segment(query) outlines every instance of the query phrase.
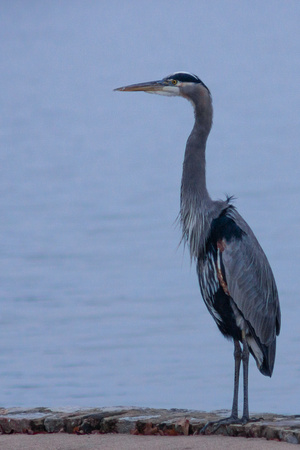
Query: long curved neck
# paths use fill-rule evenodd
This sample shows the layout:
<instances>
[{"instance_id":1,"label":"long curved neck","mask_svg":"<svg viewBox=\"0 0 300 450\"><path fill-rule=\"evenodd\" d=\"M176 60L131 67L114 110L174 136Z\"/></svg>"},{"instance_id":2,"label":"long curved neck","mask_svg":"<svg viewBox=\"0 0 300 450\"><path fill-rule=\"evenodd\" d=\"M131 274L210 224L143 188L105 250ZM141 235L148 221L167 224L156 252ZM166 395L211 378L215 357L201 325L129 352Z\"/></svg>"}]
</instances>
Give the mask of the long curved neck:
<instances>
[{"instance_id":1,"label":"long curved neck","mask_svg":"<svg viewBox=\"0 0 300 450\"><path fill-rule=\"evenodd\" d=\"M181 189L181 201L189 200L202 201L210 198L206 186L206 162L205 157L206 143L212 124L212 103L210 95L208 91L204 92L200 90L197 96L192 101L194 106L195 120L194 126L187 141L184 158Z\"/></svg>"},{"instance_id":2,"label":"long curved neck","mask_svg":"<svg viewBox=\"0 0 300 450\"><path fill-rule=\"evenodd\" d=\"M201 126L200 127L196 120L194 127L188 139L184 157L182 178L181 193L182 200L188 197L189 199L202 200L209 197L206 184L206 157L205 159L206 142L207 136Z\"/></svg>"},{"instance_id":3,"label":"long curved neck","mask_svg":"<svg viewBox=\"0 0 300 450\"><path fill-rule=\"evenodd\" d=\"M212 104L210 95L208 91L203 91L204 87L194 98L190 98L194 105L195 119L195 123L186 145L183 168L181 187L181 201L180 214L183 236L184 240L188 241L190 248L191 256L196 256L203 251L211 220L210 215L212 211L212 201L208 193L206 185L206 164L205 157L206 143L212 124Z\"/></svg>"}]
</instances>

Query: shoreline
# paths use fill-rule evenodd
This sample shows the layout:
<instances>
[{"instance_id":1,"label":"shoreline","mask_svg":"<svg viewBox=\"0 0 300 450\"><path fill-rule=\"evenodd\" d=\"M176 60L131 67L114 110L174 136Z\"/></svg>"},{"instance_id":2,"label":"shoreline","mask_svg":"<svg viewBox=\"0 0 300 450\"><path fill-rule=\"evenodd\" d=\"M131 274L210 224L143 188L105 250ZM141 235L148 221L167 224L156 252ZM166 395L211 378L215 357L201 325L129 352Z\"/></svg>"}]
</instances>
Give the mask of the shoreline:
<instances>
[{"instance_id":1,"label":"shoreline","mask_svg":"<svg viewBox=\"0 0 300 450\"><path fill-rule=\"evenodd\" d=\"M42 407L29 409L17 408L0 408L0 434L5 435L24 434L28 435L47 434L51 435L55 434L84 435L102 435L119 436L120 434L152 437L190 437L197 434L207 421L218 420L228 415L228 411L217 411L209 412L181 409L162 409L131 407L110 407L83 409L61 408L54 409ZM284 415L265 413L263 414L255 414L260 420L243 425L238 424L222 425L214 435L204 437L217 437L221 436L272 440L292 444L300 444L300 415Z\"/></svg>"}]
</instances>

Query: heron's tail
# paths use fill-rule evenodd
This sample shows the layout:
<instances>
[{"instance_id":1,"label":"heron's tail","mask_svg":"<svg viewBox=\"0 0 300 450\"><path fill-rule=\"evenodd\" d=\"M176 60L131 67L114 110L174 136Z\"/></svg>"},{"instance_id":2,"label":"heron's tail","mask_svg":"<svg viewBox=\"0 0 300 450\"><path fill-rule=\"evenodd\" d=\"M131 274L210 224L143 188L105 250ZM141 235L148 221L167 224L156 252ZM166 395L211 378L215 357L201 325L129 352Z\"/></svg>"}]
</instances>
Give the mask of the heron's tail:
<instances>
[{"instance_id":1,"label":"heron's tail","mask_svg":"<svg viewBox=\"0 0 300 450\"><path fill-rule=\"evenodd\" d=\"M256 339L252 337L248 336L247 342L248 342L249 349L255 360L258 368L263 375L271 377L273 372L276 350L276 337L269 346L265 345L261 343Z\"/></svg>"},{"instance_id":2,"label":"heron's tail","mask_svg":"<svg viewBox=\"0 0 300 450\"><path fill-rule=\"evenodd\" d=\"M271 377L273 372L275 360L276 348L276 337L269 346L268 346L261 344L261 348L263 353L263 361L260 367L259 368L260 371L263 375Z\"/></svg>"}]
</instances>

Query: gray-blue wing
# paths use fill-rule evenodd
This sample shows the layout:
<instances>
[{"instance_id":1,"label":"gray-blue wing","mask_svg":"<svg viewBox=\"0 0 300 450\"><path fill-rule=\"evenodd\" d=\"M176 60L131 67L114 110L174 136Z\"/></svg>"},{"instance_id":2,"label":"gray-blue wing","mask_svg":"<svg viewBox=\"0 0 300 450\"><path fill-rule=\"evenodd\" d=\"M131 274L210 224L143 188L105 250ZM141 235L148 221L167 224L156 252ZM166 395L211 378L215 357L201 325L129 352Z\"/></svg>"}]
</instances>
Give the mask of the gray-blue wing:
<instances>
[{"instance_id":1,"label":"gray-blue wing","mask_svg":"<svg viewBox=\"0 0 300 450\"><path fill-rule=\"evenodd\" d=\"M229 292L234 302L245 318L250 324L261 343L267 346L271 345L278 334L280 330L280 309L277 288L271 268L267 259L262 249L250 228L238 213L234 210L231 216L234 221L244 232L240 239L233 239L226 243L222 253L222 260Z\"/></svg>"}]
</instances>

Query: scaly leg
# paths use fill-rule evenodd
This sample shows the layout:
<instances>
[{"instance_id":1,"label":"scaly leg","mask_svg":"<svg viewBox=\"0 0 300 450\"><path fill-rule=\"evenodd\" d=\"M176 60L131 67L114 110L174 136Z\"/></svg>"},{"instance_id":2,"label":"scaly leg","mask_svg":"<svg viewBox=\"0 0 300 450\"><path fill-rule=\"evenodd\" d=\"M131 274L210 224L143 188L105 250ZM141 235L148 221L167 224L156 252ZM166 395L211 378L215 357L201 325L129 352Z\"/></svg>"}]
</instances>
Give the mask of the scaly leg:
<instances>
[{"instance_id":1,"label":"scaly leg","mask_svg":"<svg viewBox=\"0 0 300 450\"><path fill-rule=\"evenodd\" d=\"M256 421L261 420L256 418L249 418L248 393L248 377L249 355L249 350L247 342L243 332L242 340L243 348L243 352L238 341L234 341L234 345L235 347L234 352L235 364L234 387L234 394L233 399L232 410L231 415L227 418L222 419L218 421L212 422L208 422L200 431L200 433L205 434L206 429L210 426L212 426L211 432L214 433L221 425L238 424L244 424L250 421ZM243 362L243 390L244 396L243 415L241 419L238 418L238 400L239 378L240 366L241 358Z\"/></svg>"},{"instance_id":2,"label":"scaly leg","mask_svg":"<svg viewBox=\"0 0 300 450\"><path fill-rule=\"evenodd\" d=\"M249 421L249 416L248 395L248 377L249 355L249 350L248 345L245 338L243 336L243 350L242 354L243 368L243 394L244 400L243 411L242 422L245 423Z\"/></svg>"},{"instance_id":3,"label":"scaly leg","mask_svg":"<svg viewBox=\"0 0 300 450\"><path fill-rule=\"evenodd\" d=\"M217 430L222 424L227 423L236 423L238 420L238 400L239 382L240 366L242 357L242 353L239 341L235 340L234 343L234 358L235 362L234 379L234 391L232 407L232 411L230 417L222 419L218 421L212 421L207 423L200 431L201 434L205 434L206 429L214 424L213 432Z\"/></svg>"},{"instance_id":4,"label":"scaly leg","mask_svg":"<svg viewBox=\"0 0 300 450\"><path fill-rule=\"evenodd\" d=\"M240 366L242 355L241 348L239 342L240 341L235 340L234 343L234 358L235 362L234 381L234 391L232 407L231 417L237 419L238 417L238 400L239 382Z\"/></svg>"}]
</instances>

